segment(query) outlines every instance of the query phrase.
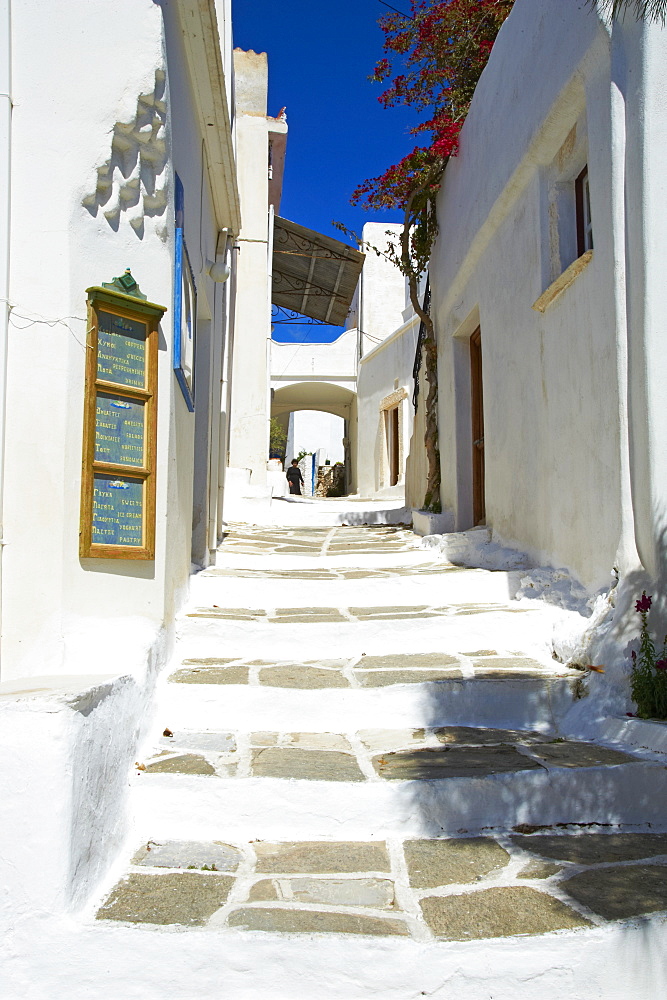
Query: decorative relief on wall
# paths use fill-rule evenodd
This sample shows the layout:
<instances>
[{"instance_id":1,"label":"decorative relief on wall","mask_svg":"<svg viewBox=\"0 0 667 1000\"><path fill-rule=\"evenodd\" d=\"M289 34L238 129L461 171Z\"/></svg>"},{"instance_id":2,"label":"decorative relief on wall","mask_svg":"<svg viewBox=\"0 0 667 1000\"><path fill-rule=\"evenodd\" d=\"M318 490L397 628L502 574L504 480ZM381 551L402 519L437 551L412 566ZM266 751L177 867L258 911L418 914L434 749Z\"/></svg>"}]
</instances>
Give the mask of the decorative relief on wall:
<instances>
[{"instance_id":1,"label":"decorative relief on wall","mask_svg":"<svg viewBox=\"0 0 667 1000\"><path fill-rule=\"evenodd\" d=\"M100 209L112 229L118 230L121 214L125 214L131 227L143 239L145 218L164 215L168 200L166 169L167 157L165 127L167 109L165 99L165 74L163 70L156 70L154 91L139 95L135 117L129 122L116 122L112 132L111 155L97 170L95 191L84 198L82 204L95 217Z\"/></svg>"},{"instance_id":2,"label":"decorative relief on wall","mask_svg":"<svg viewBox=\"0 0 667 1000\"><path fill-rule=\"evenodd\" d=\"M380 403L380 410L385 410L390 409L398 405L403 399L407 398L407 392L405 388L399 388L382 399Z\"/></svg>"}]
</instances>

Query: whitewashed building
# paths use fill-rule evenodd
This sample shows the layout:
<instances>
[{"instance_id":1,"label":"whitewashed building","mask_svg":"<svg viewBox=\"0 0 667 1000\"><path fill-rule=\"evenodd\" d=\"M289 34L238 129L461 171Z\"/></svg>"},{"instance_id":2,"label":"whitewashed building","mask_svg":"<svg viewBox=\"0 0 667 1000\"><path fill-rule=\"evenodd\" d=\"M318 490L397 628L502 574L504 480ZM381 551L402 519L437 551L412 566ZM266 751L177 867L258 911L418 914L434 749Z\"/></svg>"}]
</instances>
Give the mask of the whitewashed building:
<instances>
[{"instance_id":1,"label":"whitewashed building","mask_svg":"<svg viewBox=\"0 0 667 1000\"><path fill-rule=\"evenodd\" d=\"M3 904L17 920L24 911L70 905L103 867L122 833L125 778L158 672L171 653L174 615L187 595L191 561L205 566L218 542L225 465L231 330L231 249L241 225L232 121L231 4L228 0L120 1L111 5L62 0L49 4L0 2L0 363L2 487L2 631L0 705L3 760L0 826L4 829ZM30 779L16 783L19 770Z\"/></svg>"},{"instance_id":2,"label":"whitewashed building","mask_svg":"<svg viewBox=\"0 0 667 1000\"><path fill-rule=\"evenodd\" d=\"M368 223L364 226L362 248L367 254L358 288L352 320L358 329L359 347L358 382L358 490L365 497L404 496L406 491L406 464L409 457L414 418L413 395L413 374L419 330L419 321L410 303L406 280L392 262L374 250L385 251L389 242L396 243L402 227L398 224Z\"/></svg>"},{"instance_id":3,"label":"whitewashed building","mask_svg":"<svg viewBox=\"0 0 667 1000\"><path fill-rule=\"evenodd\" d=\"M667 250L664 210L664 78L667 65L667 33L630 16L611 24L576 0L518 0L501 31L477 89L461 138L460 154L449 162L438 201L440 233L431 261L432 310L439 342L439 439L442 468L442 506L457 531L486 522L497 540L525 551L538 563L565 567L592 590L607 586L614 566L623 575L638 568L636 548L648 576L661 579L665 567L664 524L666 507L664 394L666 356L659 331L667 302L660 274Z\"/></svg>"}]
</instances>

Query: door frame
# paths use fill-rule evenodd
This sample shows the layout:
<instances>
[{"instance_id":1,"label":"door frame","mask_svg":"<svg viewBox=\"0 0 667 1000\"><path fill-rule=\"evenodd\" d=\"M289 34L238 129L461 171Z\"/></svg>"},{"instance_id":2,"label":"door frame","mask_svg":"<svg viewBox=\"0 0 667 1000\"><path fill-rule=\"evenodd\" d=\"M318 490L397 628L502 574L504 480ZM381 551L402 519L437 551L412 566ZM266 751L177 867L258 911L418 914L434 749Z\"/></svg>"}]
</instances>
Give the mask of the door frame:
<instances>
[{"instance_id":1,"label":"door frame","mask_svg":"<svg viewBox=\"0 0 667 1000\"><path fill-rule=\"evenodd\" d=\"M470 368L472 455L472 492L473 526L486 524L485 479L484 428L483 378L481 329L479 325L470 336Z\"/></svg>"}]
</instances>

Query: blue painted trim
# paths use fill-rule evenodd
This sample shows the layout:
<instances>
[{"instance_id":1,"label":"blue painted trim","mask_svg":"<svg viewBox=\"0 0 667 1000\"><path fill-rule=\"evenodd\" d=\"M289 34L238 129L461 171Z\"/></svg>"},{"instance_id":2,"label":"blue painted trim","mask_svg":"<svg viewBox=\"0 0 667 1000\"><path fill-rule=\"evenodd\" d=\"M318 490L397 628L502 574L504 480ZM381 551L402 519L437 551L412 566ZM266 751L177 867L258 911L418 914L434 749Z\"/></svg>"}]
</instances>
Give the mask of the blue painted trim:
<instances>
[{"instance_id":1,"label":"blue painted trim","mask_svg":"<svg viewBox=\"0 0 667 1000\"><path fill-rule=\"evenodd\" d=\"M175 210L176 218L174 264L174 308L173 331L173 368L189 412L195 412L195 387L194 383L196 344L196 307L197 291L187 249L185 245L183 231L184 209L184 188L177 174L175 180ZM192 286L194 299L191 320L193 327L190 332L193 340L193 358L192 385L189 384L182 366L182 345L181 341L183 298L182 293L184 273L184 265Z\"/></svg>"}]
</instances>

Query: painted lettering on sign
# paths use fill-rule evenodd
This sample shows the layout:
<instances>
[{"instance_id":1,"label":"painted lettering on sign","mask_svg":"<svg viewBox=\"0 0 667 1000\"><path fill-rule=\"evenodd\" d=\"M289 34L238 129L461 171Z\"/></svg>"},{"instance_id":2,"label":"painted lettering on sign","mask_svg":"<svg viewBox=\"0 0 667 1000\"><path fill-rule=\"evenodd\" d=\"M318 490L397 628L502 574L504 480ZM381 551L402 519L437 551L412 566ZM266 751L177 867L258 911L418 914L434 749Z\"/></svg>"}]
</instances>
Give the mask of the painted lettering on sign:
<instances>
[{"instance_id":1,"label":"painted lettering on sign","mask_svg":"<svg viewBox=\"0 0 667 1000\"><path fill-rule=\"evenodd\" d=\"M143 543L143 485L141 481L127 477L116 477L109 474L94 473L92 531L92 544L121 545L141 547Z\"/></svg>"},{"instance_id":2,"label":"painted lettering on sign","mask_svg":"<svg viewBox=\"0 0 667 1000\"><path fill-rule=\"evenodd\" d=\"M130 319L99 310L98 315L98 361L97 378L136 388L146 388L146 343L147 329L146 324L138 320Z\"/></svg>"},{"instance_id":3,"label":"painted lettering on sign","mask_svg":"<svg viewBox=\"0 0 667 1000\"><path fill-rule=\"evenodd\" d=\"M97 392L96 399L95 455L95 461L132 465L142 467L144 463L145 403L119 398L107 393Z\"/></svg>"}]
</instances>

